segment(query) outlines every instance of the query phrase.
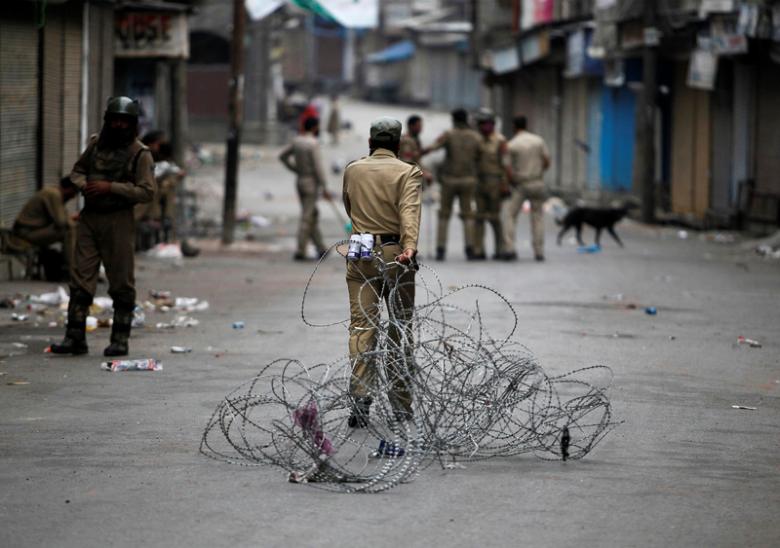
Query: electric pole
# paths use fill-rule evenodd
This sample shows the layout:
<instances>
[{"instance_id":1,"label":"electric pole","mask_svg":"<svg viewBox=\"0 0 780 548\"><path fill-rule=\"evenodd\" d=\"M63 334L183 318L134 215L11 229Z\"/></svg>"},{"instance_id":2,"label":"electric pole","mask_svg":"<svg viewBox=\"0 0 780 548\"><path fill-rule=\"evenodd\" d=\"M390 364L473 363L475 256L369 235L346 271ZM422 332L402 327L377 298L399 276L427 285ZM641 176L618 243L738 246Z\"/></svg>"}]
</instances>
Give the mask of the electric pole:
<instances>
[{"instance_id":1,"label":"electric pole","mask_svg":"<svg viewBox=\"0 0 780 548\"><path fill-rule=\"evenodd\" d=\"M641 111L637 135L639 148L638 158L639 162L638 171L641 193L641 210L642 222L651 223L655 221L655 207L656 149L655 145L656 127L657 59L657 49L660 39L656 18L656 2L652 0L644 0L644 17L643 84L640 103Z\"/></svg>"},{"instance_id":2,"label":"electric pole","mask_svg":"<svg viewBox=\"0 0 780 548\"><path fill-rule=\"evenodd\" d=\"M243 115L244 61L245 11L244 0L233 0L233 18L231 64L231 79L229 85L229 124L226 148L226 158L222 242L224 246L233 243L236 214L236 199L237 195L240 140Z\"/></svg>"}]
</instances>

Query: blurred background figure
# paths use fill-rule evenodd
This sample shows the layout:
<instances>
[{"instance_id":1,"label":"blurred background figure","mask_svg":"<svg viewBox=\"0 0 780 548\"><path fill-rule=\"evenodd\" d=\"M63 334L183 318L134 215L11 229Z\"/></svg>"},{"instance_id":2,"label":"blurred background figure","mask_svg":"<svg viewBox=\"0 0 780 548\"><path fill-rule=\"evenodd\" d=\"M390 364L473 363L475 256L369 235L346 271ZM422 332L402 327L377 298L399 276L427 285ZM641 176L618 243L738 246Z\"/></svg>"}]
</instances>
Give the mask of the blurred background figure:
<instances>
[{"instance_id":1,"label":"blurred background figure","mask_svg":"<svg viewBox=\"0 0 780 548\"><path fill-rule=\"evenodd\" d=\"M77 195L78 190L69 177L63 177L57 186L46 186L30 198L17 216L12 229L11 247L20 252L30 247L38 248L38 262L43 268L47 281L59 281L67 278L68 269L72 260L75 232L75 221L66 211L65 204ZM51 249L53 244L59 244L61 250Z\"/></svg>"},{"instance_id":2,"label":"blurred background figure","mask_svg":"<svg viewBox=\"0 0 780 548\"><path fill-rule=\"evenodd\" d=\"M530 214L532 245L535 261L544 261L544 232L543 205L547 195L546 188L543 178L545 172L550 166L550 155L545 141L539 136L527 130L527 120L525 116L516 116L513 122L515 134L507 145L509 162L508 166L511 188L511 194L503 209L505 260L516 260L515 240L517 228L517 218L526 199L530 202Z\"/></svg>"},{"instance_id":3,"label":"blurred background figure","mask_svg":"<svg viewBox=\"0 0 780 548\"><path fill-rule=\"evenodd\" d=\"M339 135L341 128L341 115L338 94L333 93L331 97L327 128L327 132L329 133L332 145L337 145L339 142Z\"/></svg>"},{"instance_id":4,"label":"blurred background figure","mask_svg":"<svg viewBox=\"0 0 780 548\"><path fill-rule=\"evenodd\" d=\"M500 219L500 211L503 188L506 184L506 175L504 167L504 160L506 153L506 139L495 130L495 115L488 109L480 109L477 118L477 122L481 138L481 149L479 167L479 181L476 193L476 210L474 236L474 260L486 260L485 235L485 225L490 224L494 236L495 250L494 259L502 259L503 251L503 236Z\"/></svg>"},{"instance_id":5,"label":"blurred background figure","mask_svg":"<svg viewBox=\"0 0 780 548\"><path fill-rule=\"evenodd\" d=\"M325 199L330 199L330 195L327 190L327 182L321 156L320 146L318 138L320 130L318 117L311 117L305 120L303 132L294 138L292 143L285 148L279 155L279 160L291 171L297 175L297 189L301 207L301 216L299 225L296 251L293 258L298 261L307 260L306 250L308 242L312 241L316 248L318 257L323 257L327 250L319 225L319 213L317 207L317 201L321 192Z\"/></svg>"}]
</instances>

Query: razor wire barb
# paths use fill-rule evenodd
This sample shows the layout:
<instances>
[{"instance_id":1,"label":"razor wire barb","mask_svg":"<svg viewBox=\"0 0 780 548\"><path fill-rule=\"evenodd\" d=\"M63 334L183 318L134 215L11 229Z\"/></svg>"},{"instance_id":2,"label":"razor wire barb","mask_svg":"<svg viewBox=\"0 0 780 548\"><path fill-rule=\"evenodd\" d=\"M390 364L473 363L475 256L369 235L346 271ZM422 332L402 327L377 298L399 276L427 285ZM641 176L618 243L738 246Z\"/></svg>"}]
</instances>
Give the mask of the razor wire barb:
<instances>
[{"instance_id":1,"label":"razor wire barb","mask_svg":"<svg viewBox=\"0 0 780 548\"><path fill-rule=\"evenodd\" d=\"M434 462L443 467L459 466L461 462L531 453L544 460L582 459L617 425L606 392L613 374L607 366L582 367L554 377L546 373L528 349L512 339L518 324L518 315L507 298L492 288L475 283L446 290L436 271L423 265L411 267L383 259L381 251L372 257L379 276L365 277L359 290L376 292L376 310L358 306L376 337L373 349L361 355L375 371L369 391L372 401L366 427L352 428L348 423L357 401L350 393L352 363L349 356L310 366L293 359L278 359L264 366L253 378L232 391L218 404L203 433L199 451L214 459L246 466L275 466L287 472L290 481L339 492L380 492L412 480ZM497 300L507 313L500 315L501 324L511 320L507 335L491 338L479 299L469 302L471 292ZM306 326L321 327L349 324L349 319L320 324L308 319L306 305L324 257L316 265L305 286L300 313ZM412 391L412 413L400 413L396 391L400 377ZM413 283L418 300L410 314L398 309L401 288ZM332 256L342 257L347 240L331 245ZM588 379L596 376L606 377L599 386ZM419 267L415 280L403 275Z\"/></svg>"}]
</instances>

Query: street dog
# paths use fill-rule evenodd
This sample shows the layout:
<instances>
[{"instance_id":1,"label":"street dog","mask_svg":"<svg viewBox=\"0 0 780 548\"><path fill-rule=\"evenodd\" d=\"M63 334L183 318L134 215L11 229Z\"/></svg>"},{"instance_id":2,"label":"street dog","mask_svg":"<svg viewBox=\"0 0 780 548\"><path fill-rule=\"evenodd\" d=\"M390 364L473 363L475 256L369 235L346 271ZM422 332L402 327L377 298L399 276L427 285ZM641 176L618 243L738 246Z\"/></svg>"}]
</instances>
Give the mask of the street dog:
<instances>
[{"instance_id":1,"label":"street dog","mask_svg":"<svg viewBox=\"0 0 780 548\"><path fill-rule=\"evenodd\" d=\"M557 237L557 244L561 245L562 238L568 230L574 227L576 230L577 243L581 246L585 245L582 239L582 225L585 224L592 226L596 231L595 240L595 245L600 246L600 240L601 232L604 228L620 246L623 247L623 243L615 231L614 226L626 216L629 210L637 207L637 205L632 203L626 203L623 207L617 208L607 208L577 207L569 211L561 220L556 219L556 221L562 228Z\"/></svg>"}]
</instances>

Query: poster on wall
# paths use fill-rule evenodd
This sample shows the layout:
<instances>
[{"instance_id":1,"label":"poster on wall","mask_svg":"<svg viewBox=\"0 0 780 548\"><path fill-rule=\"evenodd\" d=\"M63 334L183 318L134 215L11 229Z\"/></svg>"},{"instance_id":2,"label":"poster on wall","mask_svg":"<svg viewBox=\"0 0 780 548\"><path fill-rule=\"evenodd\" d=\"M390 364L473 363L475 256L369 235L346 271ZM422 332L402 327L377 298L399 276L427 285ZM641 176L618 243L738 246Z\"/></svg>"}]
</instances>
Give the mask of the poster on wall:
<instances>
[{"instance_id":1,"label":"poster on wall","mask_svg":"<svg viewBox=\"0 0 780 548\"><path fill-rule=\"evenodd\" d=\"M712 50L699 48L693 51L690 61L688 74L687 85L692 88L711 91L714 90L717 71L717 56Z\"/></svg>"},{"instance_id":2,"label":"poster on wall","mask_svg":"<svg viewBox=\"0 0 780 548\"><path fill-rule=\"evenodd\" d=\"M118 11L115 17L115 57L122 58L167 57L178 58L189 58L189 38L186 14L157 11Z\"/></svg>"},{"instance_id":3,"label":"poster on wall","mask_svg":"<svg viewBox=\"0 0 780 548\"><path fill-rule=\"evenodd\" d=\"M524 30L529 29L542 24L552 22L554 13L554 0L522 0L520 12L520 28Z\"/></svg>"}]
</instances>

